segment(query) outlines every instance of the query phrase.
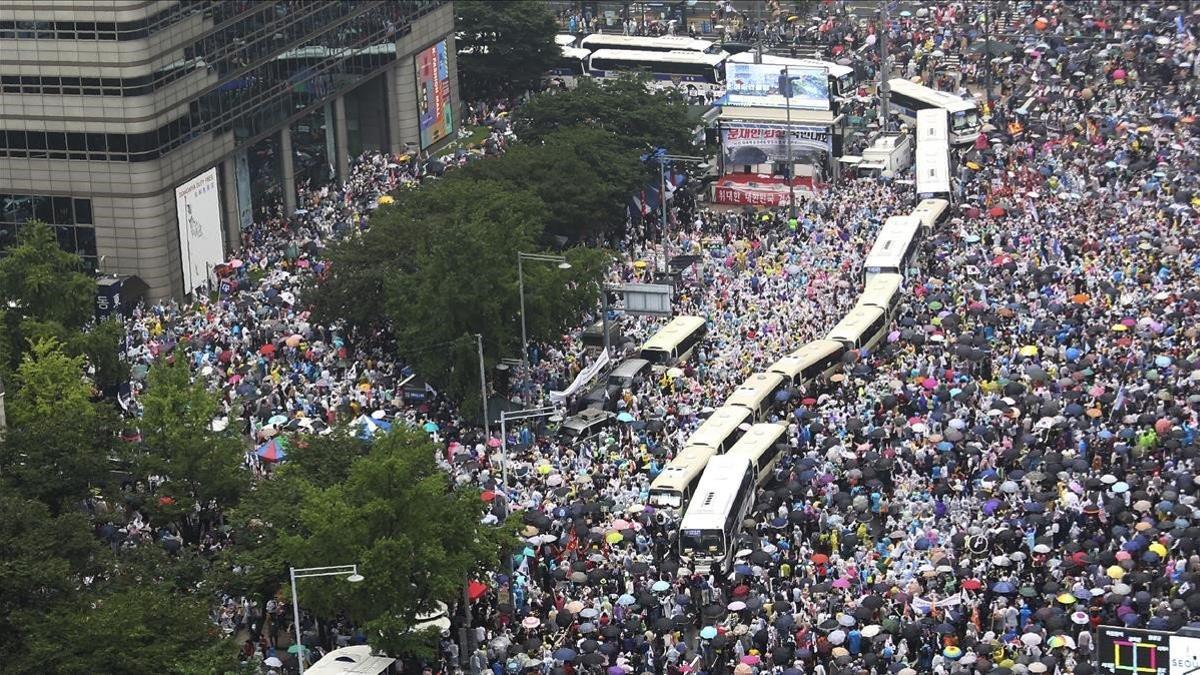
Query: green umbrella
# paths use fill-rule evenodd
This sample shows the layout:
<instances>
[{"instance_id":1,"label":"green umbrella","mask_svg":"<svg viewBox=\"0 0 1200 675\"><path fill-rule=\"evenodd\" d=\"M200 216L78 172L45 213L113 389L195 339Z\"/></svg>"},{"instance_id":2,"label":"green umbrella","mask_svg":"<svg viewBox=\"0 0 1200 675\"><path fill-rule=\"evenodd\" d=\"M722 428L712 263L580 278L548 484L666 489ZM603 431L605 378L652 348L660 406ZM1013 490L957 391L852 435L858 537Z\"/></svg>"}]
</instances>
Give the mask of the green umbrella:
<instances>
[{"instance_id":1,"label":"green umbrella","mask_svg":"<svg viewBox=\"0 0 1200 675\"><path fill-rule=\"evenodd\" d=\"M295 654L302 649L307 653L310 649L305 646L297 644L292 644L287 648L288 653Z\"/></svg>"}]
</instances>

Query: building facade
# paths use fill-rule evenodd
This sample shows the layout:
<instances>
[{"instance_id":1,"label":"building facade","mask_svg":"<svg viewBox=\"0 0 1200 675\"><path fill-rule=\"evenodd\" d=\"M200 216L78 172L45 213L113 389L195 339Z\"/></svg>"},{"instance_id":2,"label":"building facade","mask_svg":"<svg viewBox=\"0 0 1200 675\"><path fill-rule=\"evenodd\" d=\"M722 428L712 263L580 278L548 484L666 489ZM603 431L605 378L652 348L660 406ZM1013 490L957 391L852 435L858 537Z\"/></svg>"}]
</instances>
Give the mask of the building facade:
<instances>
[{"instance_id":1,"label":"building facade","mask_svg":"<svg viewBox=\"0 0 1200 675\"><path fill-rule=\"evenodd\" d=\"M346 176L351 157L374 148L399 153L433 149L456 134L459 110L452 3L444 0L0 0L0 248L11 243L20 224L34 218L55 225L61 247L78 252L101 273L139 276L148 285L150 298L185 295L208 280L209 269L239 247L242 229L273 201L295 210L297 182Z\"/></svg>"}]
</instances>

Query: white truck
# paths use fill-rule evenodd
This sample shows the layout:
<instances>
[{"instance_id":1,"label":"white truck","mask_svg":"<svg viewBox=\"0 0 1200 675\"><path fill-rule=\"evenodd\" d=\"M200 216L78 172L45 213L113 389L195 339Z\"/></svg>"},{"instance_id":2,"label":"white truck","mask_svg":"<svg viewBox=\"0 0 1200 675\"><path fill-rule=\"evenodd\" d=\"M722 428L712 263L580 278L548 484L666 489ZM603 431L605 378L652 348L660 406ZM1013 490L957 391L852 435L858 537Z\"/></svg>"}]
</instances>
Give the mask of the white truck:
<instances>
[{"instance_id":1,"label":"white truck","mask_svg":"<svg viewBox=\"0 0 1200 675\"><path fill-rule=\"evenodd\" d=\"M897 176L911 165L913 156L911 139L907 133L885 133L876 137L871 145L863 151L861 156L843 156L840 162L853 166L857 175L862 176L880 175L886 172L889 177Z\"/></svg>"}]
</instances>

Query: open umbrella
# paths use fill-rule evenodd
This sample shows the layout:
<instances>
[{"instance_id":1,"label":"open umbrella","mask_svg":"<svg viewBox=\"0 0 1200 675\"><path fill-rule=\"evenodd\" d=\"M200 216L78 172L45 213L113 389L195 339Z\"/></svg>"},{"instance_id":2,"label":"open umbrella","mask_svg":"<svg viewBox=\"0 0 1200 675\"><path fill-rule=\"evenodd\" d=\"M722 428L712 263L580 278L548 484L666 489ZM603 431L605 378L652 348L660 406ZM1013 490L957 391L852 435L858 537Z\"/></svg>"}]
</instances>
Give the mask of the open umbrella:
<instances>
[{"instance_id":1,"label":"open umbrella","mask_svg":"<svg viewBox=\"0 0 1200 675\"><path fill-rule=\"evenodd\" d=\"M285 441L277 437L269 440L256 449L256 455L265 461L274 462L278 462L287 457Z\"/></svg>"}]
</instances>

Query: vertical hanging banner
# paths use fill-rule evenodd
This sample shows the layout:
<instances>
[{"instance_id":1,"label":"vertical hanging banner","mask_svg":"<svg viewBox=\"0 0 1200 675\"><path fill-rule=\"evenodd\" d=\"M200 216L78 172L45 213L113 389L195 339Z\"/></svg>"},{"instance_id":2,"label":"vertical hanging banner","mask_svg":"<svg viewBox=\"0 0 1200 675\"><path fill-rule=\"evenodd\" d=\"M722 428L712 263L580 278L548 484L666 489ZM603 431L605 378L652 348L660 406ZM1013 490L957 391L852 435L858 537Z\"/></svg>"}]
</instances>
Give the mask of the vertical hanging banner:
<instances>
[{"instance_id":1,"label":"vertical hanging banner","mask_svg":"<svg viewBox=\"0 0 1200 675\"><path fill-rule=\"evenodd\" d=\"M416 72L420 145L424 149L451 135L455 129L451 102L450 79L448 67L447 42L443 40L414 55Z\"/></svg>"},{"instance_id":2,"label":"vertical hanging banner","mask_svg":"<svg viewBox=\"0 0 1200 675\"><path fill-rule=\"evenodd\" d=\"M176 188L176 199L180 252L183 274L184 292L189 293L208 281L209 271L224 260L224 243L218 187L217 170L213 167Z\"/></svg>"}]
</instances>

